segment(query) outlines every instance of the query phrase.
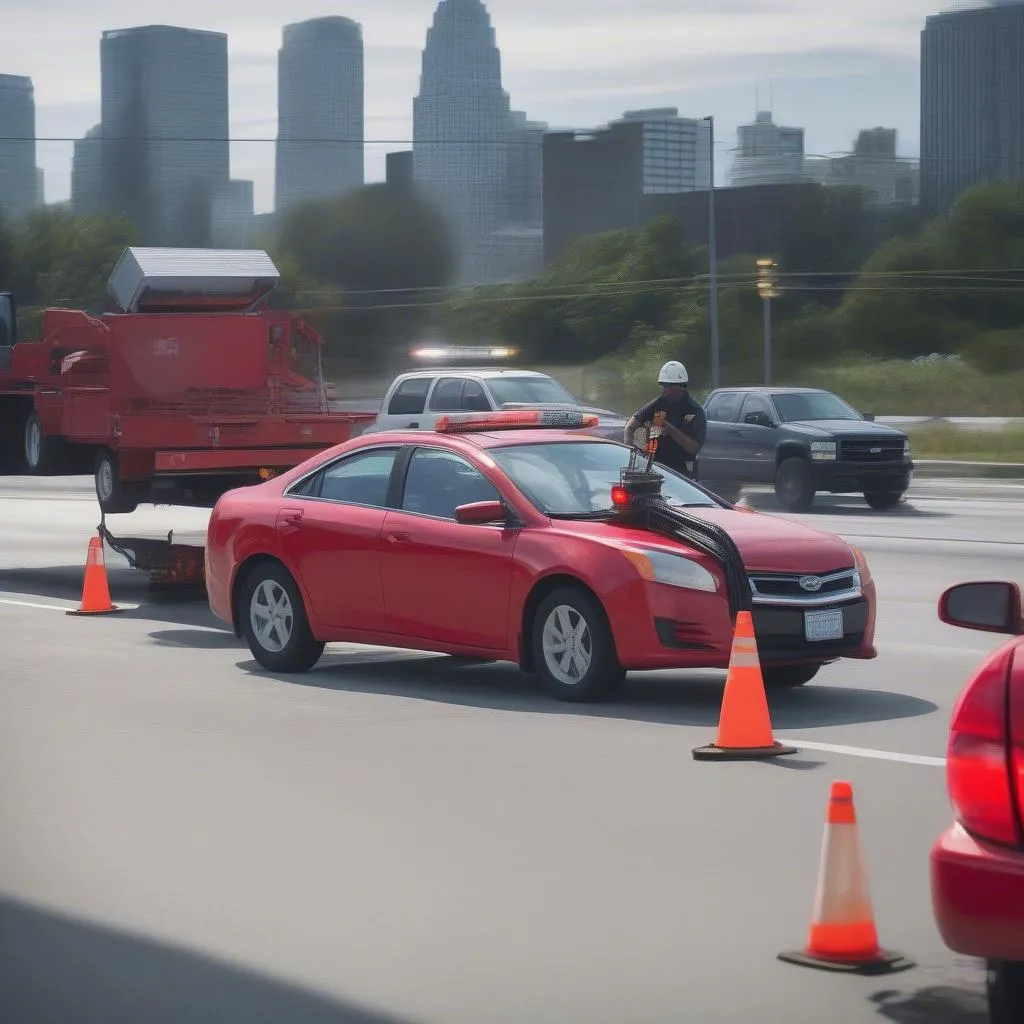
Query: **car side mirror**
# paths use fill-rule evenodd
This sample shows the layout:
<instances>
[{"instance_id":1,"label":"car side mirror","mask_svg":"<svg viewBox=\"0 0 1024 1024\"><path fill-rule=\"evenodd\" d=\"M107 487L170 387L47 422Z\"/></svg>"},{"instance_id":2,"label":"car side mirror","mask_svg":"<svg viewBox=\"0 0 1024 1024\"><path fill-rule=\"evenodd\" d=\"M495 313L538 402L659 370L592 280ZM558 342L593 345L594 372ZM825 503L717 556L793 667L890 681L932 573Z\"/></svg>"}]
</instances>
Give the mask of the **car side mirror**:
<instances>
[{"instance_id":1,"label":"car side mirror","mask_svg":"<svg viewBox=\"0 0 1024 1024\"><path fill-rule=\"evenodd\" d=\"M870 422L874 422L876 418L875 413L866 412L861 413L863 420Z\"/></svg>"},{"instance_id":2,"label":"car side mirror","mask_svg":"<svg viewBox=\"0 0 1024 1024\"><path fill-rule=\"evenodd\" d=\"M459 505L455 510L455 516L458 523L481 525L507 522L507 509L502 501L483 501Z\"/></svg>"},{"instance_id":3,"label":"car side mirror","mask_svg":"<svg viewBox=\"0 0 1024 1024\"><path fill-rule=\"evenodd\" d=\"M1016 583L1001 581L995 582L972 582L959 584L949 588L941 595L938 608L938 614L941 621L948 624L965 628L1011 635L1021 635L1024 631L1024 621L1022 617L1022 597L1020 589Z\"/></svg>"},{"instance_id":4,"label":"car side mirror","mask_svg":"<svg viewBox=\"0 0 1024 1024\"><path fill-rule=\"evenodd\" d=\"M773 423L769 415L763 412L752 412L745 415L744 420L746 424L763 426L764 427L772 427Z\"/></svg>"}]
</instances>

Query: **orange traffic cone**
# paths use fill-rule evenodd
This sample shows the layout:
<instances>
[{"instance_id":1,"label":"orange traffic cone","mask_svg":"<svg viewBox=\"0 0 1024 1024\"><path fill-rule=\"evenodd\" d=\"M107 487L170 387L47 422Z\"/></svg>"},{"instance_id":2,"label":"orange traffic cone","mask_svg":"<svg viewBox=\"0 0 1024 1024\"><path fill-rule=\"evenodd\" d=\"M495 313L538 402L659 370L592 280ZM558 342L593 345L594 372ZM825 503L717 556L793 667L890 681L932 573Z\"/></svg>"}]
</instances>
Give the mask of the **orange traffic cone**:
<instances>
[{"instance_id":1,"label":"orange traffic cone","mask_svg":"<svg viewBox=\"0 0 1024 1024\"><path fill-rule=\"evenodd\" d=\"M793 964L849 973L872 974L889 973L913 968L915 964L900 954L880 949L873 914L865 865L861 849L851 783L837 781L832 784L813 915L806 948L802 951L779 954L779 959Z\"/></svg>"},{"instance_id":2,"label":"orange traffic cone","mask_svg":"<svg viewBox=\"0 0 1024 1024\"><path fill-rule=\"evenodd\" d=\"M737 617L729 668L721 710L716 743L693 749L693 757L698 760L754 760L795 753L797 749L775 742L759 660L751 613L742 610Z\"/></svg>"},{"instance_id":3,"label":"orange traffic cone","mask_svg":"<svg viewBox=\"0 0 1024 1024\"><path fill-rule=\"evenodd\" d=\"M85 569L82 600L78 609L67 611L68 615L97 615L118 612L122 609L112 604L109 590L104 557L103 540L97 536L90 539Z\"/></svg>"}]
</instances>

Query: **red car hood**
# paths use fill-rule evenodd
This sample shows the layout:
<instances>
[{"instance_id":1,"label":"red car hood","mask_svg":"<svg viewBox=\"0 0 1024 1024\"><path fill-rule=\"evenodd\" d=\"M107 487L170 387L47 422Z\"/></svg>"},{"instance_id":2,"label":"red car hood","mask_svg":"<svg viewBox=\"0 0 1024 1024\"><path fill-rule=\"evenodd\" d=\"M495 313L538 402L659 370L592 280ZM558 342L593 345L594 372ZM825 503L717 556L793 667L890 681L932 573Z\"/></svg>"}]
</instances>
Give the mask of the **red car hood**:
<instances>
[{"instance_id":1,"label":"red car hood","mask_svg":"<svg viewBox=\"0 0 1024 1024\"><path fill-rule=\"evenodd\" d=\"M749 571L819 574L854 566L855 560L849 545L839 537L778 517L734 510L698 508L686 511L726 530L737 546ZM677 547L684 542L673 542L659 534L633 528L623 528L613 524L568 520L557 522L557 527L580 533L653 546Z\"/></svg>"}]
</instances>

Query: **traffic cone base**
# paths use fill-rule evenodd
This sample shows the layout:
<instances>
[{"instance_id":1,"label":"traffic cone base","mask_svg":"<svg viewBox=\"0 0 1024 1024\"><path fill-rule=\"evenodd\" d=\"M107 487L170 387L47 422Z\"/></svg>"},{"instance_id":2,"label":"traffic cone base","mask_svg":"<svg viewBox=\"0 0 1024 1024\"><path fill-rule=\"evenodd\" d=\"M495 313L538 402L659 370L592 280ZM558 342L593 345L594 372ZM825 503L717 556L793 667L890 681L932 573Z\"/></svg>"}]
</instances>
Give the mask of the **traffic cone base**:
<instances>
[{"instance_id":1,"label":"traffic cone base","mask_svg":"<svg viewBox=\"0 0 1024 1024\"><path fill-rule=\"evenodd\" d=\"M796 749L775 741L758 654L751 613L742 610L737 617L728 673L721 707L718 734L714 743L696 748L692 752L694 760L758 760L796 753Z\"/></svg>"},{"instance_id":2,"label":"traffic cone base","mask_svg":"<svg viewBox=\"0 0 1024 1024\"><path fill-rule=\"evenodd\" d=\"M837 972L871 975L897 972L913 968L915 964L901 954L883 949L879 945L853 799L852 785L839 781L832 784L821 856L814 910L806 947L801 951L779 953L778 959L792 964Z\"/></svg>"},{"instance_id":3,"label":"traffic cone base","mask_svg":"<svg viewBox=\"0 0 1024 1024\"><path fill-rule=\"evenodd\" d=\"M112 603L109 591L103 551L103 540L97 536L90 539L84 576L82 598L79 608L67 611L66 614L74 616L92 616L116 613L123 610Z\"/></svg>"}]
</instances>

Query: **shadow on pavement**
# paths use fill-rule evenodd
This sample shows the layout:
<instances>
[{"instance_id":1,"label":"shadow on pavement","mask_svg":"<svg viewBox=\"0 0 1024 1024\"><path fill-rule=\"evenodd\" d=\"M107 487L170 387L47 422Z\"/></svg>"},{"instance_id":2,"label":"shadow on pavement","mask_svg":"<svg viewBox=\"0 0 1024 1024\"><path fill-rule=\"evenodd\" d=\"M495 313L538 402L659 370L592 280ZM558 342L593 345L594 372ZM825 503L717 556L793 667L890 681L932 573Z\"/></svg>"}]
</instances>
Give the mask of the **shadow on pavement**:
<instances>
[{"instance_id":1,"label":"shadow on pavement","mask_svg":"<svg viewBox=\"0 0 1024 1024\"><path fill-rule=\"evenodd\" d=\"M287 684L359 693L384 695L496 710L613 718L655 723L715 727L719 721L724 684L724 672L637 673L630 676L622 700L600 704L565 704L546 696L536 679L507 664L463 666L450 657L369 650L335 651L329 647L319 665L309 673L293 675L266 673L249 657L238 666L259 677ZM938 710L933 702L897 693L832 686L825 683L790 691L776 691L768 693L774 727L779 730L875 722L923 716Z\"/></svg>"},{"instance_id":2,"label":"shadow on pavement","mask_svg":"<svg viewBox=\"0 0 1024 1024\"><path fill-rule=\"evenodd\" d=\"M0 1017L12 1024L217 1024L400 1024L396 1018L386 1017L281 981L190 952L114 929L89 924L5 898L0 899Z\"/></svg>"},{"instance_id":3,"label":"shadow on pavement","mask_svg":"<svg viewBox=\"0 0 1024 1024\"><path fill-rule=\"evenodd\" d=\"M742 498L750 508L770 514L791 516L798 521L805 515L853 516L873 519L929 519L952 518L954 513L920 509L908 500L890 510L880 511L871 509L863 500L854 495L820 495L816 497L813 506L805 513L789 513L784 510L772 492L750 492L744 491Z\"/></svg>"},{"instance_id":4,"label":"shadow on pavement","mask_svg":"<svg viewBox=\"0 0 1024 1024\"><path fill-rule=\"evenodd\" d=\"M876 993L871 1000L877 1005L880 1018L897 1024L988 1024L987 1001L981 992L947 986L929 986L908 995L885 992Z\"/></svg>"}]
</instances>

